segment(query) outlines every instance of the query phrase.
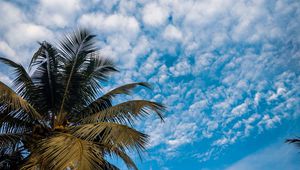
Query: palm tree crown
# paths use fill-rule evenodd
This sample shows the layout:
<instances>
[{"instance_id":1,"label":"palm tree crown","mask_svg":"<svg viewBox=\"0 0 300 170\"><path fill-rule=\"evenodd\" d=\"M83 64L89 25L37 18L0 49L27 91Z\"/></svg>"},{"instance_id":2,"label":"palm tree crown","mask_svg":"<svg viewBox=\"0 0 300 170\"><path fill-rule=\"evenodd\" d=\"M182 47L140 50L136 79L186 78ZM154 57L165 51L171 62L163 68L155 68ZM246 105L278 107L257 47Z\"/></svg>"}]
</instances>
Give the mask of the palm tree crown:
<instances>
[{"instance_id":1,"label":"palm tree crown","mask_svg":"<svg viewBox=\"0 0 300 170\"><path fill-rule=\"evenodd\" d=\"M101 82L107 81L110 74L118 71L111 60L101 57L95 44L95 36L83 28L66 35L56 46L44 41L40 43L40 48L33 56L29 66L29 71L33 70L31 76L23 66L5 58L0 58L0 61L14 69L15 77L13 81L13 89L0 81L0 150L1 156L11 156L21 162L20 169L52 169L56 170L71 169L87 170L92 169L119 169L106 160L106 156L116 155L124 161L128 168L137 169L136 165L126 152L132 150L139 152L144 150L147 144L148 136L136 130L131 126L134 120L145 116L152 112L157 114L162 119L163 105L155 102L144 100L132 100L114 105L111 100L118 94L129 94L136 86L150 87L148 83L143 82L124 85L114 89L99 97ZM5 163L7 168L12 165Z\"/></svg>"}]
</instances>

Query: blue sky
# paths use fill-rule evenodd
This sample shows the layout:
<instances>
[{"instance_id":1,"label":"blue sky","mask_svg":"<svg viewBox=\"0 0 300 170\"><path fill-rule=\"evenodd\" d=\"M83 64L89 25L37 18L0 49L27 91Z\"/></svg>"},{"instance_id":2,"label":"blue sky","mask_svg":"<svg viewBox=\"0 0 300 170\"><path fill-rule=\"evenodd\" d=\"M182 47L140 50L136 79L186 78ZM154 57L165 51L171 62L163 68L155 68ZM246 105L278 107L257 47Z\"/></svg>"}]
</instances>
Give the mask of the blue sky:
<instances>
[{"instance_id":1,"label":"blue sky","mask_svg":"<svg viewBox=\"0 0 300 170\"><path fill-rule=\"evenodd\" d=\"M47 40L53 42L64 33L76 27L86 27L98 35L102 55L112 58L117 64L121 72L113 76L112 80L104 90L126 83L146 80L154 85L153 93L142 89L129 98L144 98L162 102L168 107L163 124L155 115L136 123L136 127L152 136L142 162L136 155L132 154L141 170L177 170L188 169L197 170L220 169L236 170L269 169L297 169L300 165L300 155L294 147L283 143L286 138L300 135L300 16L300 1L294 0L225 0L163 0L159 1L137 0L128 1L124 0L55 0L27 1L18 0L14 1L0 1L0 54L23 64L27 65L33 53L38 47L37 41ZM7 69L0 64L0 80L7 83L12 79ZM120 167L124 167L121 161L117 161Z\"/></svg>"}]
</instances>

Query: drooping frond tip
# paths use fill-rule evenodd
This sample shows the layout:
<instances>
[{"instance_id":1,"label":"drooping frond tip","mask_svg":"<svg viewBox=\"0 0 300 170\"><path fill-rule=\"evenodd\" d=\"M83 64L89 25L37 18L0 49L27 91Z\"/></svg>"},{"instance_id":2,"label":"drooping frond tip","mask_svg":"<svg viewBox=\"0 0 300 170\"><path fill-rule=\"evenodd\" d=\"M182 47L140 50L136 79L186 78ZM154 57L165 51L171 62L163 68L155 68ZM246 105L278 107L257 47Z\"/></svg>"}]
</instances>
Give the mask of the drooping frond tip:
<instances>
[{"instance_id":1,"label":"drooping frond tip","mask_svg":"<svg viewBox=\"0 0 300 170\"><path fill-rule=\"evenodd\" d=\"M286 140L285 143L294 144L298 147L300 148L300 139L298 136L297 138L289 139Z\"/></svg>"}]
</instances>

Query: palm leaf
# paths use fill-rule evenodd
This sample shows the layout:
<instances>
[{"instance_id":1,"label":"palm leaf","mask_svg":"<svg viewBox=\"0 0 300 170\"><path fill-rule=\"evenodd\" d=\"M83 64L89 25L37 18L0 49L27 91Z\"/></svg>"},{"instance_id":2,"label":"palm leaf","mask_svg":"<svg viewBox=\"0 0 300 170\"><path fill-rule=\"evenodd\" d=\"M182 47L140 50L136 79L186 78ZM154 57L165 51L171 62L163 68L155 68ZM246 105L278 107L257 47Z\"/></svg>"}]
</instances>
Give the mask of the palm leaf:
<instances>
[{"instance_id":1,"label":"palm leaf","mask_svg":"<svg viewBox=\"0 0 300 170\"><path fill-rule=\"evenodd\" d=\"M94 141L99 142L103 144L109 144L122 148L134 149L138 151L143 150L144 150L147 143L148 137L148 135L144 134L129 127L128 126L116 123L109 122L102 122L98 123L92 124L87 124L78 126L70 127L68 128L71 134L79 138L90 141Z\"/></svg>"},{"instance_id":2,"label":"palm leaf","mask_svg":"<svg viewBox=\"0 0 300 170\"><path fill-rule=\"evenodd\" d=\"M10 107L12 111L15 111L21 109L25 111L23 112L19 112L21 113L25 116L23 117L29 117L37 121L42 120L42 116L33 108L33 106L24 99L17 94L10 88L0 81L0 103L4 103L8 105L9 109Z\"/></svg>"},{"instance_id":3,"label":"palm leaf","mask_svg":"<svg viewBox=\"0 0 300 170\"><path fill-rule=\"evenodd\" d=\"M103 161L104 163L103 167L102 165L103 170L121 170L119 168L109 162L105 160Z\"/></svg>"},{"instance_id":4,"label":"palm leaf","mask_svg":"<svg viewBox=\"0 0 300 170\"><path fill-rule=\"evenodd\" d=\"M83 107L95 100L96 96L97 96L101 89L100 82L106 81L110 73L117 71L114 66L113 62L106 58L102 58L96 54L92 53L87 57L85 62L83 65L82 69L78 70L74 75L72 79L72 83L70 84L70 88L68 98L68 100L66 100L65 109L69 111L70 115L74 115L77 116L83 108ZM83 96L79 99L78 96Z\"/></svg>"},{"instance_id":5,"label":"palm leaf","mask_svg":"<svg viewBox=\"0 0 300 170\"><path fill-rule=\"evenodd\" d=\"M61 133L46 139L42 140L39 144L39 146L36 150L32 156L32 160L28 162L23 168L24 169L35 166L37 163L41 169L45 169L62 170L68 167L74 167L81 170L88 170L101 169L101 165L103 164L103 156L100 151L95 144L87 141L82 140L69 134Z\"/></svg>"},{"instance_id":6,"label":"palm leaf","mask_svg":"<svg viewBox=\"0 0 300 170\"><path fill-rule=\"evenodd\" d=\"M105 94L93 102L88 105L81 113L88 114L88 113L90 114L98 112L103 110L107 108L112 106L111 101L114 96L121 94L130 94L132 90L138 86L142 86L144 87L151 88L150 84L149 84L145 82L139 82L137 83L132 83L121 86L114 89Z\"/></svg>"},{"instance_id":7,"label":"palm leaf","mask_svg":"<svg viewBox=\"0 0 300 170\"><path fill-rule=\"evenodd\" d=\"M34 55L31 62L29 67L37 66L34 71L32 77L33 82L36 86L34 93L37 95L36 99L39 107L37 108L43 113L47 113L50 109L53 113L57 112L62 97L62 84L61 86L62 80L61 75L59 71L61 68L61 63L63 63L63 59L60 56L57 49L53 45L45 41L39 45L41 45L39 49Z\"/></svg>"},{"instance_id":8,"label":"palm leaf","mask_svg":"<svg viewBox=\"0 0 300 170\"><path fill-rule=\"evenodd\" d=\"M289 143L295 144L298 148L299 147L300 149L300 138L298 137L299 138L288 139L284 142Z\"/></svg>"},{"instance_id":9,"label":"palm leaf","mask_svg":"<svg viewBox=\"0 0 300 170\"><path fill-rule=\"evenodd\" d=\"M24 134L22 133L6 133L4 134L0 134L0 146L1 148L4 147L16 145L18 143L19 143L24 136Z\"/></svg>"},{"instance_id":10,"label":"palm leaf","mask_svg":"<svg viewBox=\"0 0 300 170\"><path fill-rule=\"evenodd\" d=\"M138 170L137 166L135 164L132 159L128 156L124 150L120 149L117 147L115 147L111 145L100 145L100 147L104 149L104 152L111 156L115 156L114 155L122 159L128 168L128 169L132 169L131 168L135 170Z\"/></svg>"},{"instance_id":11,"label":"palm leaf","mask_svg":"<svg viewBox=\"0 0 300 170\"><path fill-rule=\"evenodd\" d=\"M102 98L108 98L110 99L114 97L119 94L130 94L132 90L133 89L137 87L137 86L141 86L151 89L151 85L149 83L145 82L138 82L136 83L132 83L121 86L114 89L102 96Z\"/></svg>"},{"instance_id":12,"label":"palm leaf","mask_svg":"<svg viewBox=\"0 0 300 170\"><path fill-rule=\"evenodd\" d=\"M95 42L94 39L95 35L90 34L90 32L84 29L76 31L72 34L66 35L63 41L61 41L59 48L60 53L65 60L66 61L65 65L65 69L64 78L66 82L65 83L64 91L59 111L59 117L64 118L65 116L63 111L65 103L65 101L68 97L70 93L69 92L69 88L72 84L72 78L74 78L75 73L81 68L83 64L86 60L87 54L91 53L96 51L98 49L94 46ZM60 124L62 120L58 120Z\"/></svg>"},{"instance_id":13,"label":"palm leaf","mask_svg":"<svg viewBox=\"0 0 300 170\"><path fill-rule=\"evenodd\" d=\"M82 73L85 78L86 76L86 80L92 80L103 81L107 81L108 77L108 73L115 72L119 71L114 67L116 67L113 62L113 61L107 58L101 56L99 52L96 52L98 51L87 54L87 56L86 60L83 64L83 66Z\"/></svg>"},{"instance_id":14,"label":"palm leaf","mask_svg":"<svg viewBox=\"0 0 300 170\"><path fill-rule=\"evenodd\" d=\"M12 148L1 148L0 151L0 169L3 170L19 169L23 159L22 151L18 150L15 149L18 147L14 147Z\"/></svg>"},{"instance_id":15,"label":"palm leaf","mask_svg":"<svg viewBox=\"0 0 300 170\"><path fill-rule=\"evenodd\" d=\"M153 111L163 120L163 118L162 111L166 108L162 105L158 103L144 100L131 100L108 108L100 112L87 117L82 120L83 123L107 122L132 123L132 121L138 118L145 117L143 116L149 115L150 112Z\"/></svg>"},{"instance_id":16,"label":"palm leaf","mask_svg":"<svg viewBox=\"0 0 300 170\"><path fill-rule=\"evenodd\" d=\"M44 168L45 166L44 164L44 167L42 167L42 160L38 159L40 158L39 155L35 154L36 153L31 153L29 157L28 155L26 162L21 166L20 170L47 170Z\"/></svg>"},{"instance_id":17,"label":"palm leaf","mask_svg":"<svg viewBox=\"0 0 300 170\"><path fill-rule=\"evenodd\" d=\"M33 101L34 92L33 94L34 85L32 81L32 80L23 66L12 61L6 58L4 58L0 57L0 62L1 62L13 68L14 69L15 77L13 83L17 90L17 93L24 97L24 98L30 100L28 101Z\"/></svg>"},{"instance_id":18,"label":"palm leaf","mask_svg":"<svg viewBox=\"0 0 300 170\"><path fill-rule=\"evenodd\" d=\"M31 119L26 119L26 117L20 116L23 114L18 112L22 112L22 110L12 111L10 111L11 109L5 106L1 106L3 107L0 107L0 122L1 132L3 130L2 126L4 122L5 123L13 125L13 127L8 127L12 129L20 127L25 127L29 128L33 126L34 125Z\"/></svg>"},{"instance_id":19,"label":"palm leaf","mask_svg":"<svg viewBox=\"0 0 300 170\"><path fill-rule=\"evenodd\" d=\"M1 119L0 126L0 133L5 133L3 134L10 133L22 133L30 131L32 129L33 125L17 118L15 118L9 115L8 114L5 118L5 121L2 121Z\"/></svg>"},{"instance_id":20,"label":"palm leaf","mask_svg":"<svg viewBox=\"0 0 300 170\"><path fill-rule=\"evenodd\" d=\"M45 51L45 49L47 49L46 47L49 43L45 41L41 42L43 43L38 42L39 46L40 45L39 49L35 52L29 64L29 70L33 69L31 68L33 67L41 64L45 62L46 58Z\"/></svg>"}]
</instances>

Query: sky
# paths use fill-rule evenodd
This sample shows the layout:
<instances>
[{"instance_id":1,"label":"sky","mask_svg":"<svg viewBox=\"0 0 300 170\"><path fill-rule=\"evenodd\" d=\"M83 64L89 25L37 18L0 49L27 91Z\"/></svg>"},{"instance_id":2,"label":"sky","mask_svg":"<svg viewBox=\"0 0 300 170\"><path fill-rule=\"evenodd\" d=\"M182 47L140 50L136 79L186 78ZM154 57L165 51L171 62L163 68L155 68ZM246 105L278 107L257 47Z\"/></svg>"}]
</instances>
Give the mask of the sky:
<instances>
[{"instance_id":1,"label":"sky","mask_svg":"<svg viewBox=\"0 0 300 170\"><path fill-rule=\"evenodd\" d=\"M184 169L199 170L258 170L279 170L283 169L296 170L300 165L300 153L295 147L284 143L285 138L300 136L300 1L296 0L154 0L53 0L9 1L1 0L0 5L0 55L13 60L26 66L34 52L38 49L38 41L47 41L54 42L72 29L80 27L88 28L97 35L101 54L115 61L121 73L113 75L111 81L107 83L103 91L126 83L146 81L153 85L153 91L138 89L134 95L120 99L146 99L161 102L167 106L164 124L154 115L136 122L136 128L150 135L150 141L142 160L135 154L131 154L141 170L180 170ZM0 64L0 80L8 84L13 78L10 70ZM126 169L122 161L113 159L122 169Z\"/></svg>"}]
</instances>

